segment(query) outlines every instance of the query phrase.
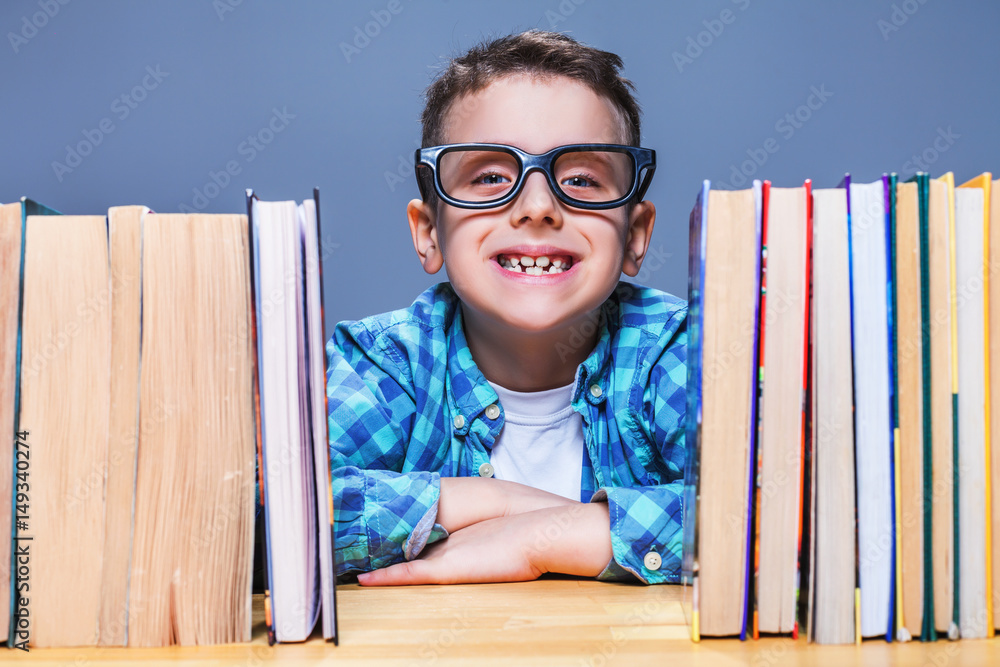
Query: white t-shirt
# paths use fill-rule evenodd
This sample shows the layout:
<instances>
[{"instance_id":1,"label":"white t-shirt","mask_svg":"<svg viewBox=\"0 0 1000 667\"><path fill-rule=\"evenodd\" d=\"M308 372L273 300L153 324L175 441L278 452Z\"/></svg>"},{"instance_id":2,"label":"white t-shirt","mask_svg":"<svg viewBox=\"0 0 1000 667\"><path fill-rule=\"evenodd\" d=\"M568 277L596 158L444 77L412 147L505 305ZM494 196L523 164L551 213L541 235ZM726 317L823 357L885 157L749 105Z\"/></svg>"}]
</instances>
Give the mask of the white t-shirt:
<instances>
[{"instance_id":1,"label":"white t-shirt","mask_svg":"<svg viewBox=\"0 0 1000 667\"><path fill-rule=\"evenodd\" d=\"M497 394L505 415L504 425L493 446L490 458L496 478L521 483L579 501L581 492L582 462L584 443L582 416L570 407L575 383L554 389L535 392L512 391L491 382Z\"/></svg>"}]
</instances>

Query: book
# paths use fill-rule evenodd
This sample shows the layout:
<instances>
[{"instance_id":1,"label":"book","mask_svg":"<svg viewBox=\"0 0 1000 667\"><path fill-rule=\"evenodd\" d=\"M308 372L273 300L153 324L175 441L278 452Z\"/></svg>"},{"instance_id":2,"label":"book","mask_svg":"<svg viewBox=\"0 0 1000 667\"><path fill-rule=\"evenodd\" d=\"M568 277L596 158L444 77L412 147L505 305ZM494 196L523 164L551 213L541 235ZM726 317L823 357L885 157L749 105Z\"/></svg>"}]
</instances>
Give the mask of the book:
<instances>
[{"instance_id":1,"label":"book","mask_svg":"<svg viewBox=\"0 0 1000 667\"><path fill-rule=\"evenodd\" d=\"M110 315L108 305L109 268L105 216L27 216L25 232L19 431L26 434L24 477L18 480L28 490L18 497L18 550L30 563L30 585L19 597L18 613L26 613L31 647L79 646L97 643L104 544L104 514L103 481L107 457L110 386Z\"/></svg>"},{"instance_id":2,"label":"book","mask_svg":"<svg viewBox=\"0 0 1000 667\"><path fill-rule=\"evenodd\" d=\"M805 398L806 393L808 266L810 227L810 181L797 188L769 188L766 218L767 224L765 305L762 309L761 398L758 418L761 425L757 450L760 463L758 510L760 519L757 599L757 630L770 633L797 633L797 614L802 496Z\"/></svg>"},{"instance_id":3,"label":"book","mask_svg":"<svg viewBox=\"0 0 1000 667\"><path fill-rule=\"evenodd\" d=\"M888 241L889 179L888 175L867 185L846 181L849 196L848 211L851 251L852 337L853 343L855 451L858 530L858 571L860 598L860 636L865 637L883 636L891 640L894 634L894 574L895 546L893 436L891 423L889 315L888 310L890 251Z\"/></svg>"},{"instance_id":4,"label":"book","mask_svg":"<svg viewBox=\"0 0 1000 667\"><path fill-rule=\"evenodd\" d=\"M958 511L959 519L959 547L958 564L961 573L958 591L960 602L960 630L962 638L982 638L993 634L989 557L989 507L986 501L990 490L987 472L990 458L989 435L989 394L988 317L988 289L986 267L988 256L988 215L988 190L982 186L989 181L989 175L985 175L954 188L957 302L959 403L958 474L960 479Z\"/></svg>"},{"instance_id":5,"label":"book","mask_svg":"<svg viewBox=\"0 0 1000 667\"><path fill-rule=\"evenodd\" d=\"M809 617L809 639L821 644L850 644L856 639L855 587L856 581L855 461L853 417L853 385L850 271L847 195L843 188L813 190L813 354L815 359L812 383L814 400L812 483L812 531Z\"/></svg>"},{"instance_id":6,"label":"book","mask_svg":"<svg viewBox=\"0 0 1000 667\"><path fill-rule=\"evenodd\" d=\"M1000 349L1000 288L990 289L988 311L990 327L989 334L990 349L998 351L990 355L990 401L991 485L991 555L992 585L994 593L992 597L992 615L995 628L1000 629L1000 598L995 594L1000 578L1000 431ZM992 278L1000 267L1000 179L992 181L989 212L990 220L988 273Z\"/></svg>"},{"instance_id":7,"label":"book","mask_svg":"<svg viewBox=\"0 0 1000 667\"><path fill-rule=\"evenodd\" d=\"M232 643L250 641L254 503L253 355L248 335L251 309L247 216L231 214L146 214L141 219L142 276L139 399L139 453L137 462L133 541L128 588L128 647Z\"/></svg>"},{"instance_id":8,"label":"book","mask_svg":"<svg viewBox=\"0 0 1000 667\"><path fill-rule=\"evenodd\" d=\"M924 432L923 409L924 386L922 369L923 351L921 308L921 264L920 223L917 182L897 183L892 238L894 247L895 323L895 363L897 382L898 425L895 430L895 439L899 442L896 466L898 484L897 531L899 546L897 562L899 605L897 611L901 632L897 631L897 639L920 637L924 611L923 530L923 452Z\"/></svg>"},{"instance_id":9,"label":"book","mask_svg":"<svg viewBox=\"0 0 1000 667\"><path fill-rule=\"evenodd\" d=\"M769 467L780 444L788 458L800 442L800 512L791 522L798 535L795 624L804 623L810 641L843 644L869 637L903 641L992 637L997 623L994 591L1000 522L995 514L1000 463L990 434L1000 421L991 385L1000 363L989 342L1000 339L993 320L1000 309L1000 290L990 291L990 278L1000 264L993 252L1000 249L1000 207L987 172L956 188L950 172L936 179L920 172L903 184L894 173L868 184L852 183L849 175L838 189L813 191L806 218L812 225L806 257L804 322L805 354L776 310L790 292L782 277L789 245L797 243L794 226L782 227L782 197L793 191L760 185L760 304L755 322L735 341L739 328L726 319L724 335L705 313L715 293L707 283L712 272L747 264L732 247L734 222L718 256L711 253L712 194L707 183L692 214L689 283L692 337L688 400L690 442L698 443L689 454L685 504L685 580L690 585L694 637L703 635L706 608L730 622L720 634L772 633L786 588L778 575L791 569L767 542L775 536L774 499L781 489ZM756 374L756 398L747 409L758 430L729 438L740 445L730 462L749 452L750 493L743 508L747 540L713 547L714 553L727 548L730 578L750 555L743 610L732 587L707 594L702 578L707 521L701 511L710 493L716 502L735 503L735 489L705 491L704 408L708 371L717 361L719 340L726 340L725 369L748 362ZM772 441L779 387L798 387L801 431ZM734 356L753 344L757 358ZM734 504L726 518L735 525ZM789 371L792 359L805 362Z\"/></svg>"},{"instance_id":10,"label":"book","mask_svg":"<svg viewBox=\"0 0 1000 667\"><path fill-rule=\"evenodd\" d=\"M16 519L5 560L8 643L14 647L194 645L249 641L257 448L256 315L286 302L294 314L291 345L279 351L294 362L290 376L299 392L295 420L307 446L300 467L313 492L307 521L308 591L325 636L336 641L332 499L328 448L318 193L292 212L292 275L272 272L269 277L291 288L291 299L270 291L271 304L254 298L250 224L246 215L161 215L141 206L112 207L106 216L62 216L29 200L0 209L0 307L4 316L0 333L0 418L9 425L8 465L5 496ZM32 574L10 582L10 563ZM288 467L277 446L269 463ZM287 633L290 614L271 632ZM26 584L13 596L11 583Z\"/></svg>"},{"instance_id":11,"label":"book","mask_svg":"<svg viewBox=\"0 0 1000 667\"><path fill-rule=\"evenodd\" d=\"M257 363L255 391L259 417L257 429L262 512L265 518L265 567L266 575L265 614L269 643L307 640L322 613L322 634L327 640L336 641L332 508L326 402L325 363L319 243L318 190L313 199L297 204L292 201L268 202L247 191L247 205L252 243L254 316L253 334Z\"/></svg>"},{"instance_id":12,"label":"book","mask_svg":"<svg viewBox=\"0 0 1000 667\"><path fill-rule=\"evenodd\" d=\"M955 601L955 506L955 430L957 426L957 371L952 362L957 350L955 346L954 285L954 236L952 190L945 178L929 180L928 207L928 273L930 372L931 431L932 435L931 496L924 501L930 501L932 531L930 540L935 629L953 639L957 638L958 628Z\"/></svg>"},{"instance_id":13,"label":"book","mask_svg":"<svg viewBox=\"0 0 1000 667\"><path fill-rule=\"evenodd\" d=\"M748 517L747 538L749 547L746 585L746 603L744 627L741 632L740 639L759 639L758 602L760 561L760 501L762 472L760 451L761 433L763 426L762 411L766 333L766 318L759 317L767 308L767 251L769 203L771 182L765 180L761 184L756 203L760 230L759 235L760 252L759 267L759 299L757 311L757 333L753 366L756 384L754 402L752 406L753 432L750 445L749 460L751 480L748 499Z\"/></svg>"},{"instance_id":14,"label":"book","mask_svg":"<svg viewBox=\"0 0 1000 667\"><path fill-rule=\"evenodd\" d=\"M901 494L902 484L900 423L899 396L900 376L897 355L898 311L897 298L898 294L896 232L897 214L897 195L898 173L883 174L883 180L888 184L885 202L886 210L887 283L886 288L888 296L887 311L889 354L889 382L890 471L892 507L892 542L893 564L891 627L886 640L909 641L912 637L904 626L902 615L903 606L902 585L902 501Z\"/></svg>"},{"instance_id":15,"label":"book","mask_svg":"<svg viewBox=\"0 0 1000 667\"><path fill-rule=\"evenodd\" d=\"M754 360L759 312L760 212L760 182L752 190L732 191L713 190L706 180L692 214L689 259L689 302L692 342L689 349L687 430L688 454L684 491L685 533L684 581L689 584L687 609L695 641L703 635L738 635L746 631L747 589L749 547L747 518L755 424L754 408L755 402Z\"/></svg>"},{"instance_id":16,"label":"book","mask_svg":"<svg viewBox=\"0 0 1000 667\"><path fill-rule=\"evenodd\" d=\"M151 210L144 206L118 206L108 210L108 234L110 277L111 359L109 437L104 489L105 501L105 536L98 646L127 646L128 594L128 573L130 564L135 490L135 475L139 437L139 355L141 331L141 265L142 217Z\"/></svg>"},{"instance_id":17,"label":"book","mask_svg":"<svg viewBox=\"0 0 1000 667\"><path fill-rule=\"evenodd\" d=\"M24 456L27 452L17 455L15 445L20 428L16 423L20 405L19 383L21 360L21 314L23 303L23 267L25 228L28 215L58 215L58 212L25 197L18 202L0 206L0 431L3 435L0 439L0 501L6 509L0 512L0 549L0 633L9 646L14 646L17 642L15 605L19 586L28 585L23 581L19 582L11 574L16 571L12 548L16 541L17 532L12 521L16 512L15 505L18 471L15 456ZM27 624L21 629L27 637Z\"/></svg>"}]
</instances>

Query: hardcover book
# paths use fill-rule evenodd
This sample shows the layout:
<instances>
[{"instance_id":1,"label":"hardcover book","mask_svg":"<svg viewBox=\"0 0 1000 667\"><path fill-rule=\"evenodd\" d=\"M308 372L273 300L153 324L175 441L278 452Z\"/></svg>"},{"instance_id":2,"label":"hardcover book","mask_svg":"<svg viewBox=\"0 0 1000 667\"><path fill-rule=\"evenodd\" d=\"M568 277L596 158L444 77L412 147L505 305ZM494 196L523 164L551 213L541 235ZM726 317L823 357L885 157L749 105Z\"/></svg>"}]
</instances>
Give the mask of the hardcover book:
<instances>
[{"instance_id":1,"label":"hardcover book","mask_svg":"<svg viewBox=\"0 0 1000 667\"><path fill-rule=\"evenodd\" d=\"M19 442L17 434L21 432L17 422L20 405L19 381L21 369L21 319L23 303L23 280L25 227L29 215L59 215L56 211L23 197L19 202L0 206L0 434L0 503L5 509L0 512L0 549L0 631L10 647L18 643L15 631L15 606L18 583L12 575L16 570L12 547L16 543L17 531L14 521L17 483L25 483L28 474L22 469L19 480L16 460L15 443ZM19 456L29 456L25 447Z\"/></svg>"},{"instance_id":2,"label":"hardcover book","mask_svg":"<svg viewBox=\"0 0 1000 667\"><path fill-rule=\"evenodd\" d=\"M258 418L257 437L261 503L265 518L265 617L269 643L307 640L322 613L322 632L325 639L336 642L335 592L333 550L333 509L326 407L325 368L318 193L316 189L313 199L302 202L264 202L247 190L248 215L252 240L254 317L251 337L256 348L255 398Z\"/></svg>"},{"instance_id":3,"label":"hardcover book","mask_svg":"<svg viewBox=\"0 0 1000 667\"><path fill-rule=\"evenodd\" d=\"M705 635L739 635L747 629L749 534L748 518L755 426L755 369L756 335L759 313L760 211L760 182L751 190L729 192L712 189L706 180L691 218L689 266L689 298L691 318L691 340L688 373L687 437L689 456L685 478L685 546L684 579L690 586L688 608L693 640Z\"/></svg>"}]
</instances>

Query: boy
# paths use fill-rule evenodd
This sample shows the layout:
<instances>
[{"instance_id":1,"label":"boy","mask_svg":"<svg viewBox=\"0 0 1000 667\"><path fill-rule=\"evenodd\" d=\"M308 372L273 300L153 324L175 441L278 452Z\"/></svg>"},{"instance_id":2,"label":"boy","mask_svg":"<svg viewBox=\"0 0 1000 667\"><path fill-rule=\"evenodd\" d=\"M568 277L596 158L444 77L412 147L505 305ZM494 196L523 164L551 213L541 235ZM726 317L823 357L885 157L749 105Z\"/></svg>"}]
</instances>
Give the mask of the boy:
<instances>
[{"instance_id":1,"label":"boy","mask_svg":"<svg viewBox=\"0 0 1000 667\"><path fill-rule=\"evenodd\" d=\"M423 292L409 308L338 325L329 344L328 397L338 575L355 574L362 585L519 581L550 572L650 583L679 582L686 362L686 304L668 293L618 282L620 274L637 275L653 229L656 209L642 198L654 170L652 151L639 148L639 109L620 73L622 59L555 33L530 31L485 43L453 61L428 90L417 170L422 199L409 202L407 214L416 253L428 274L446 266L450 280Z\"/></svg>"}]
</instances>

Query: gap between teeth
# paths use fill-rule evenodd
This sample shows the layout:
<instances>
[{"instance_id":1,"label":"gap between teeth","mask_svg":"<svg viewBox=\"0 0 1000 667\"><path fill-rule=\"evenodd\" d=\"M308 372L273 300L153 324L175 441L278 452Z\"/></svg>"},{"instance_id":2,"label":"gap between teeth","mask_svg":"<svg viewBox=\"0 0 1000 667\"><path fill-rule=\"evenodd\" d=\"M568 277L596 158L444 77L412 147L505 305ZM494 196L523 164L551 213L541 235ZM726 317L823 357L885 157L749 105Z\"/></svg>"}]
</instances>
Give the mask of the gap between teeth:
<instances>
[{"instance_id":1,"label":"gap between teeth","mask_svg":"<svg viewBox=\"0 0 1000 667\"><path fill-rule=\"evenodd\" d=\"M529 256L523 256L518 259L510 257L503 256L498 259L498 263L507 270L514 272L523 272L530 275L557 274L567 270L568 264L563 268L566 263L561 259L558 258L550 260L548 256L541 256L537 258L533 258Z\"/></svg>"}]
</instances>

